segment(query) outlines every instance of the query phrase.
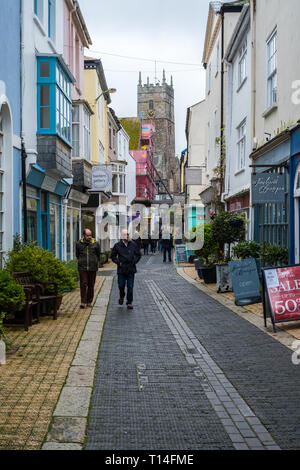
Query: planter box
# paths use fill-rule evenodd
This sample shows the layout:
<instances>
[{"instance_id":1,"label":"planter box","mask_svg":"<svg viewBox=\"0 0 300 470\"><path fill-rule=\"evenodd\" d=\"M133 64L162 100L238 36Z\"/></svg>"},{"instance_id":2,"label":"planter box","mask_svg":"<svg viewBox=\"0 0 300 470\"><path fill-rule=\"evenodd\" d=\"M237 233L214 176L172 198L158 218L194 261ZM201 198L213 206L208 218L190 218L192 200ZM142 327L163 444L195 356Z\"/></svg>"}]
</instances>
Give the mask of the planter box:
<instances>
[{"instance_id":1,"label":"planter box","mask_svg":"<svg viewBox=\"0 0 300 470\"><path fill-rule=\"evenodd\" d=\"M207 284L215 284L216 282L216 266L214 265L210 267L206 267L202 266L201 269L201 271L203 276L204 282Z\"/></svg>"},{"instance_id":2,"label":"planter box","mask_svg":"<svg viewBox=\"0 0 300 470\"><path fill-rule=\"evenodd\" d=\"M204 263L204 261L202 260L194 260L195 269L197 270L201 269Z\"/></svg>"},{"instance_id":3,"label":"planter box","mask_svg":"<svg viewBox=\"0 0 300 470\"><path fill-rule=\"evenodd\" d=\"M203 279L203 277L201 269L197 269L197 271L199 279Z\"/></svg>"},{"instance_id":4,"label":"planter box","mask_svg":"<svg viewBox=\"0 0 300 470\"><path fill-rule=\"evenodd\" d=\"M229 266L228 264L217 264L216 267L217 288L217 292L232 292L233 288L232 287L232 283Z\"/></svg>"}]
</instances>

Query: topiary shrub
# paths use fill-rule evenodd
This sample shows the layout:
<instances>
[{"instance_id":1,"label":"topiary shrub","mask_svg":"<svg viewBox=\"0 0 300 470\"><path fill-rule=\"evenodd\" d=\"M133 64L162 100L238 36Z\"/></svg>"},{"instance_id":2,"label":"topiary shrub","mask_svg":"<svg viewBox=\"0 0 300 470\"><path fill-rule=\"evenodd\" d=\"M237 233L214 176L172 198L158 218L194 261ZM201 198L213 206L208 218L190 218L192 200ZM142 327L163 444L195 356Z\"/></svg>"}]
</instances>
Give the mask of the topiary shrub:
<instances>
[{"instance_id":1,"label":"topiary shrub","mask_svg":"<svg viewBox=\"0 0 300 470\"><path fill-rule=\"evenodd\" d=\"M218 245L212 234L212 227L211 223L207 224L204 224L204 241L203 246L200 250L195 250L195 255L201 258L205 258L206 265L212 264L213 263L212 259L215 258L218 249ZM193 233L197 231L197 226L192 229Z\"/></svg>"},{"instance_id":2,"label":"topiary shrub","mask_svg":"<svg viewBox=\"0 0 300 470\"><path fill-rule=\"evenodd\" d=\"M8 254L6 265L6 269L10 272L30 272L37 283L38 282L56 282L58 285L58 292L61 293L73 290L77 287L73 277L72 270L68 269L63 263L63 262L56 258L54 254L37 246L25 246L22 250L18 251L11 250ZM53 289L49 288L49 294Z\"/></svg>"},{"instance_id":3,"label":"topiary shrub","mask_svg":"<svg viewBox=\"0 0 300 470\"><path fill-rule=\"evenodd\" d=\"M265 243L263 243L262 252L261 257L264 263L264 264L272 266L279 265L287 265L289 260L288 249L285 247L278 245L269 245Z\"/></svg>"},{"instance_id":4,"label":"topiary shrub","mask_svg":"<svg viewBox=\"0 0 300 470\"><path fill-rule=\"evenodd\" d=\"M227 257L230 258L230 245L233 243L242 241L245 239L246 229L246 222L244 217L222 210L212 217L212 235L214 239L215 239L219 246L219 251L218 255L220 259L225 258L224 253L224 245L228 243L228 250Z\"/></svg>"},{"instance_id":5,"label":"topiary shrub","mask_svg":"<svg viewBox=\"0 0 300 470\"><path fill-rule=\"evenodd\" d=\"M233 247L232 249L234 256L241 259L252 258L259 258L261 253L261 246L258 242L252 241L242 241Z\"/></svg>"}]
</instances>

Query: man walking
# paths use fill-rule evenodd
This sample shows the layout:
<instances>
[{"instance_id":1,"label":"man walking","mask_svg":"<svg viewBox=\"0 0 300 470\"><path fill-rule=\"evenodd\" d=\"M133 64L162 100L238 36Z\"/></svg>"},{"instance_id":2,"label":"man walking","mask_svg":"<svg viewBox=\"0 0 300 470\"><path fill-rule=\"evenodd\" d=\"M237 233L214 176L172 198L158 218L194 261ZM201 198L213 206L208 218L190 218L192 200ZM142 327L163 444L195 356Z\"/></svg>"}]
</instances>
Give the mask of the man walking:
<instances>
[{"instance_id":1,"label":"man walking","mask_svg":"<svg viewBox=\"0 0 300 470\"><path fill-rule=\"evenodd\" d=\"M136 243L129 239L129 234L127 230L122 230L121 235L121 240L115 244L112 250L111 257L112 261L117 264L118 284L120 293L119 304L122 305L124 301L125 293L125 287L127 282L127 308L132 309L134 278L136 271L136 265L142 256Z\"/></svg>"},{"instance_id":2,"label":"man walking","mask_svg":"<svg viewBox=\"0 0 300 470\"><path fill-rule=\"evenodd\" d=\"M170 237L168 238L162 238L163 259L163 262L166 262L166 255L168 251L168 259L170 263L171 261L171 254L173 246L173 236L170 232Z\"/></svg>"},{"instance_id":3,"label":"man walking","mask_svg":"<svg viewBox=\"0 0 300 470\"><path fill-rule=\"evenodd\" d=\"M92 305L94 294L94 286L98 269L100 256L100 248L99 244L92 236L91 230L85 228L82 239L76 243L76 257L78 261L78 268L80 279L80 285L81 303L80 308L91 307Z\"/></svg>"}]
</instances>

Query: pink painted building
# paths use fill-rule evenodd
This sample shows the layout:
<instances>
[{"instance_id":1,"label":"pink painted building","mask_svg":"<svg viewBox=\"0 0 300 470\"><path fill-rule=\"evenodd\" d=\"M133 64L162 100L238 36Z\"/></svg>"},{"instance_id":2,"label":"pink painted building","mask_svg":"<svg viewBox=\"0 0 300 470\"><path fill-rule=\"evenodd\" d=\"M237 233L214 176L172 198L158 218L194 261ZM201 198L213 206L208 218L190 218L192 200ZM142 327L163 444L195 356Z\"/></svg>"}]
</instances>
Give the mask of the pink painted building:
<instances>
[{"instance_id":1,"label":"pink painted building","mask_svg":"<svg viewBox=\"0 0 300 470\"><path fill-rule=\"evenodd\" d=\"M156 191L156 172L153 163L153 142L152 138L155 131L154 125L151 123L142 122L141 126L140 145L140 150L129 151L136 162L136 195L135 202L148 203L155 199Z\"/></svg>"}]
</instances>

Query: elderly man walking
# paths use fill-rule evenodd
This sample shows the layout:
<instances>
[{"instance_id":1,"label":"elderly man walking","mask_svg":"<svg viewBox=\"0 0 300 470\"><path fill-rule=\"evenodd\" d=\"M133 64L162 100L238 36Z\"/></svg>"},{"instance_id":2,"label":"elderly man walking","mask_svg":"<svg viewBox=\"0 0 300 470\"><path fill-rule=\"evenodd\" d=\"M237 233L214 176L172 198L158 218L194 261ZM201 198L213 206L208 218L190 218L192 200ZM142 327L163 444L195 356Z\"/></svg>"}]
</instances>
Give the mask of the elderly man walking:
<instances>
[{"instance_id":1,"label":"elderly man walking","mask_svg":"<svg viewBox=\"0 0 300 470\"><path fill-rule=\"evenodd\" d=\"M138 245L133 241L129 239L129 234L127 230L122 230L121 235L121 240L115 244L112 250L111 257L112 261L117 264L118 283L120 295L119 304L122 305L125 297L125 287L127 282L127 309L133 309L132 303L133 299L134 276L137 271L136 266L141 257L141 254Z\"/></svg>"},{"instance_id":2,"label":"elderly man walking","mask_svg":"<svg viewBox=\"0 0 300 470\"><path fill-rule=\"evenodd\" d=\"M80 308L91 307L94 296L94 287L100 259L100 248L99 244L92 236L91 230L85 228L82 239L76 243L76 255L78 262L78 268L80 279L80 283L81 303Z\"/></svg>"}]
</instances>

